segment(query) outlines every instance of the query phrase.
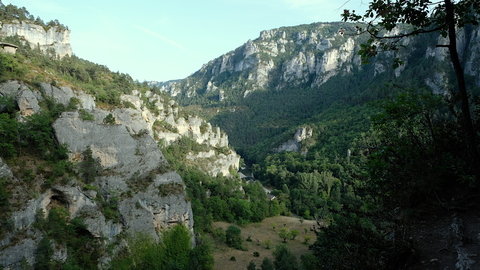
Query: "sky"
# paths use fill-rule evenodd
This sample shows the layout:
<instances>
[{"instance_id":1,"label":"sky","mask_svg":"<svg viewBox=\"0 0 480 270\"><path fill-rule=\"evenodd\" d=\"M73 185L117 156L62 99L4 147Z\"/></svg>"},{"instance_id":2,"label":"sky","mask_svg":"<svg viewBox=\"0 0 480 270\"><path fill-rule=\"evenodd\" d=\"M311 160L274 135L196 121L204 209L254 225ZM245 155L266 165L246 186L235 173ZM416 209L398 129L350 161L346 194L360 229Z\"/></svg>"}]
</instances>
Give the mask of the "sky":
<instances>
[{"instance_id":1,"label":"sky","mask_svg":"<svg viewBox=\"0 0 480 270\"><path fill-rule=\"evenodd\" d=\"M239 47L249 40L257 39L261 31L287 26L293 26L318 22L329 22L340 21L343 9L364 10L368 1L356 0L172 0L137 0L133 1L119 0L114 1L90 0L77 1L65 0L1 0L5 5L12 4L19 7L25 7L33 15L40 18L45 22L56 19L71 30L70 39L73 52L77 57L105 66L115 72L127 73L136 81L165 81L185 78L200 69L202 65L222 55Z\"/></svg>"}]
</instances>

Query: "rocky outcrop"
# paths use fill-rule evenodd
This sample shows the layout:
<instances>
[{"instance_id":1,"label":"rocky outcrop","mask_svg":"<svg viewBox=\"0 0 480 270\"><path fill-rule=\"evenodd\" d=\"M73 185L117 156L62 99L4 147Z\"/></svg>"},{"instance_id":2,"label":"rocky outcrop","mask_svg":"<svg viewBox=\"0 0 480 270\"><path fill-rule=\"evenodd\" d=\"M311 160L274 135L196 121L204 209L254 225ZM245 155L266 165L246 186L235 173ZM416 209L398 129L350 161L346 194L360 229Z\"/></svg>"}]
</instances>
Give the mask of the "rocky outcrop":
<instances>
[{"instance_id":1,"label":"rocky outcrop","mask_svg":"<svg viewBox=\"0 0 480 270\"><path fill-rule=\"evenodd\" d=\"M121 100L130 107L124 108L117 108L110 111L96 109L95 98L81 91L73 91L70 87L55 86L45 83L40 83L39 89L17 81L9 81L0 85L0 96L13 97L21 111L19 117L29 116L40 111L39 103L46 97L52 98L56 102L68 106L72 99L77 100L79 110L83 109L92 114L97 124L102 124L107 115L111 114L115 117L116 123L123 126L126 132L133 136L145 133L156 139L156 143L161 142L165 146L172 144L184 136L188 137L200 144L215 148L229 148L228 136L217 127L213 127L210 123L196 116L180 117L178 104L172 100L166 100L159 96L150 92L143 94L134 90L131 95L122 95ZM229 155L216 155L219 159L209 167L208 173L222 172L226 176L230 175L229 168L238 168L238 161L240 157L233 151L229 151ZM151 107L155 108L155 112L150 111L147 107L148 102ZM147 101L143 100L141 95L145 95ZM226 161L221 160L226 157ZM78 113L75 117L79 118Z\"/></svg>"},{"instance_id":2,"label":"rocky outcrop","mask_svg":"<svg viewBox=\"0 0 480 270\"><path fill-rule=\"evenodd\" d=\"M237 171L240 157L232 150L228 149L228 137L218 128L195 116L180 116L179 106L172 100L167 100L151 92L143 93L136 91L121 97L124 106L109 111L97 108L94 97L70 88L43 83L34 86L15 81L9 81L0 85L0 95L13 98L20 109L20 119L41 110L40 103L46 99L51 99L66 106L75 103L78 109L63 113L53 124L56 140L60 143L68 146L70 160L75 164L85 159L84 153L88 147L91 151L92 157L98 162L97 177L87 188L85 184L73 178L65 180L64 184L56 184L44 189L37 185L34 197L22 182L14 177L11 169L0 158L0 178L11 179L14 191L12 200L17 202L18 208L13 211L9 219L13 228L0 243L0 261L4 267L18 269L23 258L32 265L35 259L37 247L42 238L41 232L33 225L37 219L37 214L43 212L46 216L54 207L61 207L67 210L70 218L81 217L84 222L91 237L104 239L106 244L118 241L117 235L141 232L158 239L165 229L176 224L185 224L190 230L194 244L193 215L190 202L187 197L184 184L180 176L171 170L161 151L158 147L158 143L170 144L184 136L212 148L207 152L190 154L187 159L192 165L207 164L203 169L212 175L222 174L228 176L233 171ZM67 258L68 252L65 248L60 247L55 249L54 257L62 262ZM105 204L112 204L118 216L113 218L105 213ZM114 122L104 122L108 115L113 116ZM37 175L35 181L44 182L43 175ZM108 262L108 256L101 261Z\"/></svg>"},{"instance_id":3,"label":"rocky outcrop","mask_svg":"<svg viewBox=\"0 0 480 270\"><path fill-rule=\"evenodd\" d=\"M60 103L66 106L70 103L72 98L78 99L78 106L81 108L91 110L95 107L94 97L86 94L82 91L78 91L74 92L70 87L58 87L45 83L40 83L40 89L36 89L35 87L16 81L9 81L0 85L0 96L9 97L14 98L18 106L22 117L31 115L40 111L39 103L44 101L44 96L52 98L56 102Z\"/></svg>"},{"instance_id":4,"label":"rocky outcrop","mask_svg":"<svg viewBox=\"0 0 480 270\"><path fill-rule=\"evenodd\" d=\"M46 29L43 27L32 22L14 20L13 22L3 23L0 22L0 35L5 36L14 36L18 35L21 39L28 42L32 49L38 47L45 52L50 49L53 49L57 55L61 58L65 56L72 56L72 50L70 42L70 30L58 27L57 26Z\"/></svg>"},{"instance_id":5,"label":"rocky outcrop","mask_svg":"<svg viewBox=\"0 0 480 270\"><path fill-rule=\"evenodd\" d=\"M195 166L209 173L210 175L215 176L219 175L230 176L232 171L236 172L239 170L240 156L230 149L225 152L227 153L218 153L212 149L207 152L189 153L186 158L195 164Z\"/></svg>"},{"instance_id":6,"label":"rocky outcrop","mask_svg":"<svg viewBox=\"0 0 480 270\"><path fill-rule=\"evenodd\" d=\"M279 146L273 149L273 152L280 153L278 152L286 151L295 152L299 153L306 154L306 150L302 150L302 142L313 136L313 130L307 127L298 128L294 135L293 138L283 143Z\"/></svg>"},{"instance_id":7,"label":"rocky outcrop","mask_svg":"<svg viewBox=\"0 0 480 270\"><path fill-rule=\"evenodd\" d=\"M198 154L190 153L189 158L196 166L200 166L207 172L212 175L216 175L221 173L225 176L231 176L230 170L238 171L240 156L232 150L223 151L223 149L229 147L228 136L217 127L212 127L212 125L204 120L196 116L180 116L178 106L176 102L172 100L166 100L159 96L150 92L144 94L145 98L142 99L142 93L134 90L131 95L122 95L121 98L124 103L130 104L131 108L126 108L116 109L111 112L96 110L95 117L96 121L100 123L105 118L107 114L112 113L116 119L116 123L124 125L131 135L139 134L143 132L148 134L155 138L156 141L164 146L167 146L177 141L182 137L187 137L193 140L199 144L205 145L211 148L214 154L207 157L202 154ZM144 99L148 97L148 103L155 108L156 113L150 112ZM202 166L202 164L208 161L208 166Z\"/></svg>"},{"instance_id":8,"label":"rocky outcrop","mask_svg":"<svg viewBox=\"0 0 480 270\"><path fill-rule=\"evenodd\" d=\"M0 178L11 179L11 201L15 203L15 208L9 218L12 228L0 242L0 266L18 270L23 258L32 266L42 234L34 225L40 212L47 216L51 209L61 207L67 210L70 218L81 217L90 236L99 239L106 245L118 240L118 235L141 233L150 235L158 240L165 229L177 224L183 224L190 230L193 246L195 242L193 227L193 215L190 201L187 197L184 183L177 173L170 170L167 162L153 137L150 122L159 119L147 110L128 108L107 111L95 108L93 98L80 91L76 92L67 87L59 87L41 83L40 89L14 81L10 81L0 86L0 94L16 98L22 115L40 110L34 106L46 98L54 98L57 102L68 105L74 97L78 99L80 108L92 116L94 120L85 120L78 110L65 112L52 124L57 142L68 146L70 160L75 164L85 159L84 153L87 148L91 149L92 156L98 163L97 176L87 189L85 184L75 178L66 178L60 183L40 189L40 184L35 187L35 191L29 191L26 185L20 180L15 178L10 168L0 158ZM60 245L56 248L53 257L64 262L68 255L68 250ZM104 123L104 118L109 114L114 114L118 123ZM105 203L116 212L115 217L105 212ZM34 181L44 183L43 175L37 175ZM178 113L175 108L169 107L167 113ZM21 102L28 102L29 106L21 106ZM126 114L139 114L129 118ZM102 261L108 262L108 254ZM130 100L135 101L135 96L131 96Z\"/></svg>"},{"instance_id":9,"label":"rocky outcrop","mask_svg":"<svg viewBox=\"0 0 480 270\"><path fill-rule=\"evenodd\" d=\"M370 78L385 74L400 77L408 68L418 66L419 55L425 56L430 74L425 74L423 81L437 93L445 93L449 91L444 87L439 88L439 84L448 85L449 71L448 49L436 46L447 44L447 40L441 37L424 35L404 38L397 45L409 49L380 53L375 58L369 59L372 65L367 68L362 64L359 54L360 46L368 37L357 34L352 25L344 23L316 23L314 24L280 28L260 32L259 38L248 41L241 46L207 63L196 72L183 80L161 84L161 90L167 92L181 100L200 95L208 95L209 101L221 102L233 98L244 98L259 90L278 90L295 88L319 88L334 77L338 76L342 77L363 70L362 76ZM480 47L480 27L472 27L460 30L457 39L459 53L464 61L465 73L474 77L476 85L480 85L479 67ZM400 59L404 64L395 70L391 69L394 57ZM404 30L397 28L387 34L399 34ZM351 33L345 34L345 29L352 29ZM216 100L213 94L219 95Z\"/></svg>"},{"instance_id":10,"label":"rocky outcrop","mask_svg":"<svg viewBox=\"0 0 480 270\"><path fill-rule=\"evenodd\" d=\"M13 178L13 175L11 170L4 162L0 157L0 179L5 178L9 179Z\"/></svg>"}]
</instances>

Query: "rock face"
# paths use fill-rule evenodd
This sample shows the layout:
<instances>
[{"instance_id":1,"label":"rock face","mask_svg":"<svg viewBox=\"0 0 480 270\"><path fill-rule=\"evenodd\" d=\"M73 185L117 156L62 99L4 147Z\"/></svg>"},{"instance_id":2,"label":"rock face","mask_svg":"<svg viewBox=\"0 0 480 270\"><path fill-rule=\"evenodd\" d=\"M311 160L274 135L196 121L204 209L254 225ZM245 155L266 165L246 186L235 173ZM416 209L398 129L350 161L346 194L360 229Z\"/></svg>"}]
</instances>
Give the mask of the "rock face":
<instances>
[{"instance_id":1,"label":"rock face","mask_svg":"<svg viewBox=\"0 0 480 270\"><path fill-rule=\"evenodd\" d=\"M70 42L70 30L57 27L52 27L46 30L42 26L29 22L21 21L14 21L7 23L0 23L0 34L4 36L13 36L18 35L23 40L27 41L33 49L39 46L40 49L45 52L49 49L53 49L57 55L61 58L65 56L72 56L72 50Z\"/></svg>"},{"instance_id":2,"label":"rock face","mask_svg":"<svg viewBox=\"0 0 480 270\"><path fill-rule=\"evenodd\" d=\"M354 30L351 34L344 34L344 30L355 28L348 23L316 23L314 24L274 29L261 32L259 38L247 41L244 45L209 62L196 72L182 81L158 84L160 89L181 100L200 95L208 96L209 100L221 103L223 100L243 98L258 90L275 90L303 88L318 88L336 76L345 76L361 70L366 70L363 76L369 77L392 73L394 77L399 77L413 65L410 60L412 56L416 61L423 54L425 61L432 62L428 66L430 73L426 76L425 83L438 93L443 93L449 90L439 85L447 85L449 74L445 71L448 66L448 50L435 45L446 44L444 38L432 36L421 36L402 39L399 45L410 48L396 53L386 52L371 60L371 68L362 64L359 54L360 44L364 43L367 37L355 34ZM477 85L480 85L480 80L478 75L480 48L480 27L473 27L458 33L459 52L464 60L466 74L474 76ZM391 69L392 61L397 56L404 64L395 70ZM392 33L400 33L402 29L394 29ZM465 49L466 43L470 49Z\"/></svg>"},{"instance_id":3,"label":"rock face","mask_svg":"<svg viewBox=\"0 0 480 270\"><path fill-rule=\"evenodd\" d=\"M230 169L238 171L240 156L231 150L223 150L229 146L228 135L221 131L219 127L214 127L209 123L196 116L180 116L178 106L173 100L168 101L155 94L148 93L148 103L153 104L156 114L149 110L145 101L141 99L142 93L135 91L130 95L122 95L121 98L124 104L128 104L129 108L118 108L111 111L96 109L95 98L80 91L74 91L68 87L59 87L44 83L40 83L40 91L32 87L16 81L10 81L0 85L0 95L13 97L17 101L21 116L27 116L40 111L39 102L43 101L43 95L51 97L56 101L67 106L72 98L79 100L79 108L86 110L94 116L96 123L101 124L107 115L111 113L116 118L116 123L124 126L126 131L131 135L136 135L146 133L155 139L156 143L161 143L167 146L177 141L183 136L215 149L220 149L223 154L217 153L212 157L204 158L200 155L191 159L203 164L209 159L209 166L202 166L209 174L214 175L221 173L225 176L231 176Z\"/></svg>"},{"instance_id":4,"label":"rock face","mask_svg":"<svg viewBox=\"0 0 480 270\"><path fill-rule=\"evenodd\" d=\"M41 110L40 103L49 97L66 106L75 100L79 110L65 112L52 124L57 142L68 146L70 160L75 164L85 159L84 154L87 148L91 150L91 155L98 163L96 180L88 188L82 183L72 178L62 185L56 184L43 190L38 187L35 191L37 195L32 197L20 180L15 178L10 168L0 158L0 178L10 179L15 190L12 200L21 202L10 218L13 230L0 241L0 266L12 269L19 269L23 258L32 265L42 236L41 232L33 226L40 211L47 215L52 208L60 206L67 210L71 218L82 217L91 237L104 239L106 244L118 241L118 235L142 232L158 239L166 228L178 224L184 224L191 232L193 246L195 242L193 227L193 215L190 201L186 194L185 186L180 176L170 168L157 144L161 143L167 145L175 142L183 136L210 147L209 151L189 154L187 161L193 164L208 164L200 167L212 175L222 174L228 176L233 171L238 171L240 157L232 150L228 148L228 138L218 127L214 127L199 117L188 115L181 116L177 104L172 100L166 100L155 94L135 91L130 95L121 96L124 107L106 111L96 107L95 98L80 91L74 91L70 88L41 83L38 88L16 81L8 81L0 85L0 95L15 100L20 110L19 116L20 120ZM117 212L117 218L113 218L105 213L104 206L100 201L113 205ZM64 261L68 255L67 249L55 249L54 257ZM114 123L103 122L109 114L114 117ZM108 262L108 256L101 260ZM91 116L86 120L84 114Z\"/></svg>"},{"instance_id":5,"label":"rock face","mask_svg":"<svg viewBox=\"0 0 480 270\"><path fill-rule=\"evenodd\" d=\"M38 89L17 81L9 81L0 85L0 96L9 97L14 98L20 110L20 116L28 116L33 114L39 112L40 108L39 103L43 101L44 99L43 95L53 98L55 101L67 106L72 98L78 99L80 108L91 110L95 108L94 97L88 95L81 91L74 92L70 87L58 87L45 83L40 83L40 89Z\"/></svg>"},{"instance_id":6,"label":"rock face","mask_svg":"<svg viewBox=\"0 0 480 270\"><path fill-rule=\"evenodd\" d=\"M303 127L298 129L297 130L293 138L283 143L279 146L273 149L273 152L280 153L278 152L287 151L300 153L307 154L306 150L302 151L302 141L304 141L313 136L313 131L311 128Z\"/></svg>"},{"instance_id":7,"label":"rock face","mask_svg":"<svg viewBox=\"0 0 480 270\"><path fill-rule=\"evenodd\" d=\"M123 102L129 104L130 108L115 109L112 113L115 117L118 124L123 124L132 135L146 132L156 139L157 142L167 146L177 141L182 137L187 137L200 144L205 145L213 149L209 153L213 151L213 155L207 155L200 153L190 153L189 160L194 162L196 166L207 163L207 166L201 166L205 171L212 175L216 175L221 172L224 176L231 176L230 170L238 171L239 166L240 156L232 150L228 149L228 136L217 127L212 127L212 125L199 117L190 115L185 116L181 116L179 112L178 105L173 100L167 101L155 94L147 93L148 102L155 107L156 113L152 113L147 107L145 101L141 99L142 94L137 91L133 91L132 95L121 95ZM97 121L101 121L109 112L99 112L98 117L95 117Z\"/></svg>"},{"instance_id":8,"label":"rock face","mask_svg":"<svg viewBox=\"0 0 480 270\"><path fill-rule=\"evenodd\" d=\"M77 206L68 205L73 216L85 206L90 218L89 225L94 228L92 235L107 235L112 237L125 230L132 232L143 232L158 238L157 233L174 224L184 224L193 231L193 217L190 204L187 200L184 185L178 173L167 171L168 164L151 136L144 134L132 137L124 125L106 125L97 123L93 121L85 121L80 118L78 112L66 112L53 125L57 139L61 143L66 143L69 147L71 160L77 159L88 146L92 151L92 156L99 160L101 166L107 173L98 177L99 192L109 197L128 193L133 195L121 199L118 206L123 222L122 224L110 224L95 211L95 204L90 203L91 200L86 197L75 201L84 202ZM180 187L174 193L162 193L162 187L171 185ZM96 117L103 114L92 111ZM139 210L138 205L142 205Z\"/></svg>"},{"instance_id":9,"label":"rock face","mask_svg":"<svg viewBox=\"0 0 480 270\"><path fill-rule=\"evenodd\" d=\"M188 115L180 116L178 105L173 100L166 100L155 94L133 91L132 95L125 95L121 97L124 107L108 111L97 108L93 97L81 91L74 91L68 87L60 87L42 83L36 87L15 81L8 81L0 85L0 95L13 98L20 109L19 119L41 111L39 104L47 98L52 98L57 102L67 105L73 101L77 102L78 110L64 112L52 125L57 142L68 146L70 161L77 164L85 159L86 150L90 148L92 158L97 161L96 173L97 177L88 186L74 178L65 180L64 184L57 184L41 189L39 185L35 191L36 195L32 196L20 179L15 178L10 168L0 158L0 177L11 181L14 190L11 200L19 203L10 218L13 229L0 241L0 266L10 269L20 269L22 259L33 265L38 245L42 238L42 234L33 224L37 219L36 214L42 211L46 216L53 207L62 207L68 211L70 218L82 217L91 238L103 238L106 245L118 241L118 236L133 233L145 233L159 240L164 229L177 224L183 224L190 230L194 246L193 217L190 200L187 196L184 183L179 175L170 169L166 160L158 146L159 143L170 144L185 136L210 148L209 152L191 153L188 158L188 162L201 163L208 161L208 166L203 167L208 173L229 175L232 170L237 171L240 157L232 150L228 149L228 137L218 128L195 116ZM55 249L54 258L65 261L69 252L64 248ZM116 212L116 219L105 213L105 203L112 205ZM108 115L113 116L114 122L104 122ZM43 183L42 176L38 175L35 179ZM102 261L108 262L109 258L106 254Z\"/></svg>"}]
</instances>

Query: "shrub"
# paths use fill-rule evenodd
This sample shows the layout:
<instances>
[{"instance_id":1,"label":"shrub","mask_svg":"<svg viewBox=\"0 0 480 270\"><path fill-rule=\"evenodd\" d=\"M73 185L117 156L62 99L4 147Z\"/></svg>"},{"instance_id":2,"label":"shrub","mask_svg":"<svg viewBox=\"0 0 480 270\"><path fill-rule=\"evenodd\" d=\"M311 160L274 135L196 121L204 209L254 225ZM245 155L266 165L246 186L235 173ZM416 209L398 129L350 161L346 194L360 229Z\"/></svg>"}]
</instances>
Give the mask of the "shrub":
<instances>
[{"instance_id":1,"label":"shrub","mask_svg":"<svg viewBox=\"0 0 480 270\"><path fill-rule=\"evenodd\" d=\"M115 117L110 113L103 119L103 123L107 125L114 125L116 121Z\"/></svg>"},{"instance_id":2,"label":"shrub","mask_svg":"<svg viewBox=\"0 0 480 270\"><path fill-rule=\"evenodd\" d=\"M79 109L80 118L85 121L93 121L95 120L94 115L93 115L89 113L83 109L81 109L80 111Z\"/></svg>"},{"instance_id":3,"label":"shrub","mask_svg":"<svg viewBox=\"0 0 480 270\"><path fill-rule=\"evenodd\" d=\"M278 245L273 253L274 259L274 266L276 270L294 270L298 269L298 265L297 260L295 256L286 245Z\"/></svg>"},{"instance_id":4,"label":"shrub","mask_svg":"<svg viewBox=\"0 0 480 270\"><path fill-rule=\"evenodd\" d=\"M231 225L227 228L226 233L226 242L229 247L232 247L237 249L242 250L242 244L241 229L233 225Z\"/></svg>"},{"instance_id":5,"label":"shrub","mask_svg":"<svg viewBox=\"0 0 480 270\"><path fill-rule=\"evenodd\" d=\"M212 235L215 240L219 242L225 242L226 240L226 235L225 231L221 228L216 228L212 233Z\"/></svg>"},{"instance_id":6,"label":"shrub","mask_svg":"<svg viewBox=\"0 0 480 270\"><path fill-rule=\"evenodd\" d=\"M83 160L78 164L79 168L79 172L80 172L84 182L87 184L94 182L96 177L98 176L98 172L101 168L100 167L99 161L93 157L93 153L89 145L83 153Z\"/></svg>"},{"instance_id":7,"label":"shrub","mask_svg":"<svg viewBox=\"0 0 480 270\"><path fill-rule=\"evenodd\" d=\"M0 156L6 158L14 157L17 153L16 149L18 132L19 132L18 128L18 124L17 120L6 113L2 113L0 116L0 149L3 149L0 152ZM1 103L0 106L1 108Z\"/></svg>"}]
</instances>

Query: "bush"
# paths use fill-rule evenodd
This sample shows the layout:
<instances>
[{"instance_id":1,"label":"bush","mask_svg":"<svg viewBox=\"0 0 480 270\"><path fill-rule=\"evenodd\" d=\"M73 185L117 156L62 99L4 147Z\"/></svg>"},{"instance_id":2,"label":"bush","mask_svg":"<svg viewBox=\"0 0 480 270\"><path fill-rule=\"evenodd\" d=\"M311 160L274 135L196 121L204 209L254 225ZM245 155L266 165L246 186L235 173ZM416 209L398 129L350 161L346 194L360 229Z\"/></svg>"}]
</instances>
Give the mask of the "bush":
<instances>
[{"instance_id":1,"label":"bush","mask_svg":"<svg viewBox=\"0 0 480 270\"><path fill-rule=\"evenodd\" d=\"M229 247L231 247L235 248L239 250L242 250L242 244L241 229L233 225L231 225L227 228L226 233L226 242Z\"/></svg>"},{"instance_id":2,"label":"bush","mask_svg":"<svg viewBox=\"0 0 480 270\"><path fill-rule=\"evenodd\" d=\"M103 123L107 125L114 125L116 121L115 117L110 113L111 114L109 114L103 119Z\"/></svg>"},{"instance_id":3,"label":"bush","mask_svg":"<svg viewBox=\"0 0 480 270\"><path fill-rule=\"evenodd\" d=\"M79 109L79 114L81 119L85 121L93 121L95 120L94 115L93 115L89 113L83 109L81 109L80 111Z\"/></svg>"},{"instance_id":4,"label":"bush","mask_svg":"<svg viewBox=\"0 0 480 270\"><path fill-rule=\"evenodd\" d=\"M298 269L298 265L297 260L294 254L290 251L288 247L284 245L278 245L273 253L274 257L274 266L276 270L294 270Z\"/></svg>"},{"instance_id":5,"label":"bush","mask_svg":"<svg viewBox=\"0 0 480 270\"><path fill-rule=\"evenodd\" d=\"M226 240L226 235L225 231L221 228L216 228L212 233L212 235L215 240L219 242L225 242Z\"/></svg>"},{"instance_id":6,"label":"bush","mask_svg":"<svg viewBox=\"0 0 480 270\"><path fill-rule=\"evenodd\" d=\"M18 123L16 119L11 117L6 113L2 113L0 116L0 149L3 149L0 152L0 156L4 158L9 158L15 156L17 153L16 149L18 132Z\"/></svg>"},{"instance_id":7,"label":"bush","mask_svg":"<svg viewBox=\"0 0 480 270\"><path fill-rule=\"evenodd\" d=\"M99 171L101 168L98 160L93 157L93 153L89 145L83 153L83 160L78 164L79 168L79 173L80 171L83 181L87 184L89 184L95 181L95 179L98 175Z\"/></svg>"}]
</instances>

